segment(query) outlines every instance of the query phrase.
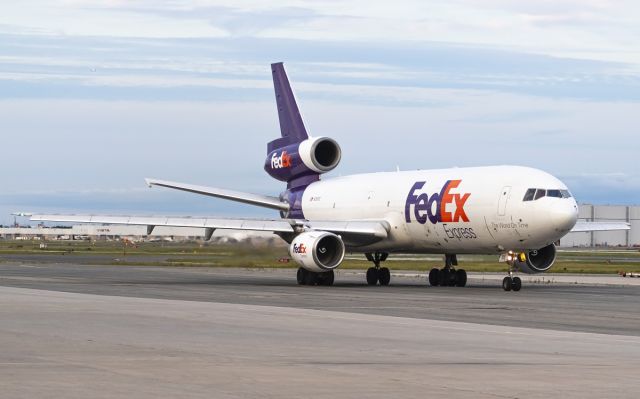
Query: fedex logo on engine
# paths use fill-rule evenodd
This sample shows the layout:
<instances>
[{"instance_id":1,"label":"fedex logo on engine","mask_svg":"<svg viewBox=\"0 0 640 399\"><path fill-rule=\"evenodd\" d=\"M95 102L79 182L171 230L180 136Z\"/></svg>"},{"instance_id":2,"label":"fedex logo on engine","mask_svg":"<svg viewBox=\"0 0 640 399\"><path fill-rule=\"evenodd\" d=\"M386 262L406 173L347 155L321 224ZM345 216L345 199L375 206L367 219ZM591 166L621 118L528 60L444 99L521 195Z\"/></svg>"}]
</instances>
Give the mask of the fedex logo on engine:
<instances>
[{"instance_id":1,"label":"fedex logo on engine","mask_svg":"<svg viewBox=\"0 0 640 399\"><path fill-rule=\"evenodd\" d=\"M277 153L273 153L271 160L271 168L274 169L288 168L292 166L292 156L287 153L284 149L279 156Z\"/></svg>"},{"instance_id":2,"label":"fedex logo on engine","mask_svg":"<svg viewBox=\"0 0 640 399\"><path fill-rule=\"evenodd\" d=\"M303 244L295 244L294 243L293 248L294 253L301 254L306 254L307 249L305 245Z\"/></svg>"},{"instance_id":3,"label":"fedex logo on engine","mask_svg":"<svg viewBox=\"0 0 640 399\"><path fill-rule=\"evenodd\" d=\"M471 194L467 193L462 194L453 192L460 184L462 180L449 180L444 185L439 193L434 193L430 195L423 193L416 195L416 191L421 190L426 183L425 181L414 183L408 194L405 205L405 218L407 223L411 223L411 208L413 205L413 214L416 221L421 224L425 224L428 219L431 223L470 222L465 212L464 206Z\"/></svg>"}]
</instances>

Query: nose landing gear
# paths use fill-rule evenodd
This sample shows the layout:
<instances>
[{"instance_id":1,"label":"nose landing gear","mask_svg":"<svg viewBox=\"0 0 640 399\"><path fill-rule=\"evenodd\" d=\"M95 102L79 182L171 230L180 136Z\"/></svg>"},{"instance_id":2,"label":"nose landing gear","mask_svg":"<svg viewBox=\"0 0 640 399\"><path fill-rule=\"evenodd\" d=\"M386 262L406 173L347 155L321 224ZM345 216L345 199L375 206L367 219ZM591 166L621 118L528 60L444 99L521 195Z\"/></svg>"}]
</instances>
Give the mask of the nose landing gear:
<instances>
[{"instance_id":1,"label":"nose landing gear","mask_svg":"<svg viewBox=\"0 0 640 399\"><path fill-rule=\"evenodd\" d=\"M388 258L388 253L384 252L377 252L373 253L365 253L366 259L374 263L374 267L368 268L366 275L366 280L368 285L374 285L379 284L383 286L389 285L390 281L390 270L386 267L380 267L380 263L384 261Z\"/></svg>"},{"instance_id":2,"label":"nose landing gear","mask_svg":"<svg viewBox=\"0 0 640 399\"><path fill-rule=\"evenodd\" d=\"M452 266L458 266L457 257L455 254L445 254L445 265L443 269L433 268L429 274L428 279L431 286L450 286L465 287L467 280L467 272L463 269L456 269Z\"/></svg>"},{"instance_id":3,"label":"nose landing gear","mask_svg":"<svg viewBox=\"0 0 640 399\"><path fill-rule=\"evenodd\" d=\"M522 285L522 281L518 276L514 277L513 275L515 268L515 264L519 257L520 258L525 257L524 259L519 259L522 261L526 260L526 255L523 253L519 254L515 254L513 251L509 251L506 255L506 262L508 265L508 276L505 277L502 282L502 287L504 291L520 291Z\"/></svg>"}]
</instances>

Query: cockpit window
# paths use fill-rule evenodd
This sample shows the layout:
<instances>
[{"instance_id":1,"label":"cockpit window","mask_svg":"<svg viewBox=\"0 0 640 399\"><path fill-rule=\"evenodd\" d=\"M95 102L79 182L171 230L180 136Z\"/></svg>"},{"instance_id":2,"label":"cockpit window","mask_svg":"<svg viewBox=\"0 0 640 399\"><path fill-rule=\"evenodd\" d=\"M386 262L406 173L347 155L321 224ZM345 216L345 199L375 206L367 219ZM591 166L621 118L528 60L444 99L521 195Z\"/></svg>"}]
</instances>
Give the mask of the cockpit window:
<instances>
[{"instance_id":1,"label":"cockpit window","mask_svg":"<svg viewBox=\"0 0 640 399\"><path fill-rule=\"evenodd\" d=\"M557 198L562 198L562 195L560 190L554 189L549 189L551 190L547 190L547 196Z\"/></svg>"},{"instance_id":2,"label":"cockpit window","mask_svg":"<svg viewBox=\"0 0 640 399\"><path fill-rule=\"evenodd\" d=\"M524 196L523 201L532 201L534 197L536 189L532 188L528 189Z\"/></svg>"},{"instance_id":3,"label":"cockpit window","mask_svg":"<svg viewBox=\"0 0 640 399\"><path fill-rule=\"evenodd\" d=\"M528 201L537 200L544 197L563 198L570 198L572 197L571 193L567 190L555 189L542 189L531 188L526 191L523 201Z\"/></svg>"},{"instance_id":4,"label":"cockpit window","mask_svg":"<svg viewBox=\"0 0 640 399\"><path fill-rule=\"evenodd\" d=\"M546 190L544 189L537 189L536 192L534 199L535 200L536 200L545 196L546 194Z\"/></svg>"}]
</instances>

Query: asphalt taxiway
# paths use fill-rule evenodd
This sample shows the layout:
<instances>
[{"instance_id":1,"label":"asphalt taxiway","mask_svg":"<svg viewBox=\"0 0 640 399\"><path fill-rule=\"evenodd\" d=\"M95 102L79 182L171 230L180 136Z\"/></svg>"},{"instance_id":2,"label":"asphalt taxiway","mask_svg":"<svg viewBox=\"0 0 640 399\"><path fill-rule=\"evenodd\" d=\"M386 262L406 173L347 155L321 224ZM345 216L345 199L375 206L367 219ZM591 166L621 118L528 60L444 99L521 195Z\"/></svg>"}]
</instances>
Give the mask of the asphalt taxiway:
<instances>
[{"instance_id":1,"label":"asphalt taxiway","mask_svg":"<svg viewBox=\"0 0 640 399\"><path fill-rule=\"evenodd\" d=\"M564 276L529 277L523 275L524 285L521 292L504 292L500 287L502 275L496 274L483 275L470 273L468 287L428 287L423 273L394 273L390 287L367 287L362 271L338 270L334 287L298 286L295 280L295 269L270 269L252 270L227 268L120 266L106 266L75 264L38 264L30 263L0 263L0 286L6 286L103 295L256 305L323 310L511 326L640 336L640 285L625 285L639 281L618 277L619 286L602 284L608 277L597 276L568 278ZM586 280L592 279L592 284L575 283Z\"/></svg>"},{"instance_id":2,"label":"asphalt taxiway","mask_svg":"<svg viewBox=\"0 0 640 399\"><path fill-rule=\"evenodd\" d=\"M219 397L223 398L376 397L636 397L640 384L640 285L585 284L563 281L526 284L519 293L503 292L495 279L472 274L467 288L426 287L424 277L408 274L395 276L390 287L366 287L362 275L350 271L340 272L333 287L308 287L295 285L295 269L263 270L72 265L68 264L0 263L0 391L9 398L72 397Z\"/></svg>"}]
</instances>

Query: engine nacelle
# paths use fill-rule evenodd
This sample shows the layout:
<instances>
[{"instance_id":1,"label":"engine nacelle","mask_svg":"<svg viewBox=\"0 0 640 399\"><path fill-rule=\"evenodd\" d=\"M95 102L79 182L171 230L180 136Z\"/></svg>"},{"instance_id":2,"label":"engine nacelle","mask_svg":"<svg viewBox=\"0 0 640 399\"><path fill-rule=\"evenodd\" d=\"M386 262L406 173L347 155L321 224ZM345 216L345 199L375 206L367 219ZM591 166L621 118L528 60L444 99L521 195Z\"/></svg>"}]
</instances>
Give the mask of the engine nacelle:
<instances>
[{"instance_id":1,"label":"engine nacelle","mask_svg":"<svg viewBox=\"0 0 640 399\"><path fill-rule=\"evenodd\" d=\"M301 142L298 149L302 162L310 169L318 173L325 173L334 169L339 163L341 159L341 148L335 140L327 137L320 137L316 138L310 138Z\"/></svg>"},{"instance_id":2,"label":"engine nacelle","mask_svg":"<svg viewBox=\"0 0 640 399\"><path fill-rule=\"evenodd\" d=\"M265 163L264 168L267 173L276 179L287 182L293 179L310 174L325 173L334 169L339 163L341 159L341 148L335 140L327 137L316 137L314 138L309 138L301 142L274 149L268 153Z\"/></svg>"},{"instance_id":3,"label":"engine nacelle","mask_svg":"<svg viewBox=\"0 0 640 399\"><path fill-rule=\"evenodd\" d=\"M550 269L556 258L556 248L554 244L552 244L537 250L533 250L526 252L526 261L516 261L515 265L522 273L532 274L541 273Z\"/></svg>"},{"instance_id":4,"label":"engine nacelle","mask_svg":"<svg viewBox=\"0 0 640 399\"><path fill-rule=\"evenodd\" d=\"M332 233L327 232L311 231L302 233L293 239L289 248L289 252L292 259L302 267L310 271L317 272L323 272L334 269L340 265L344 258L345 254L345 245L340 237Z\"/></svg>"}]
</instances>

